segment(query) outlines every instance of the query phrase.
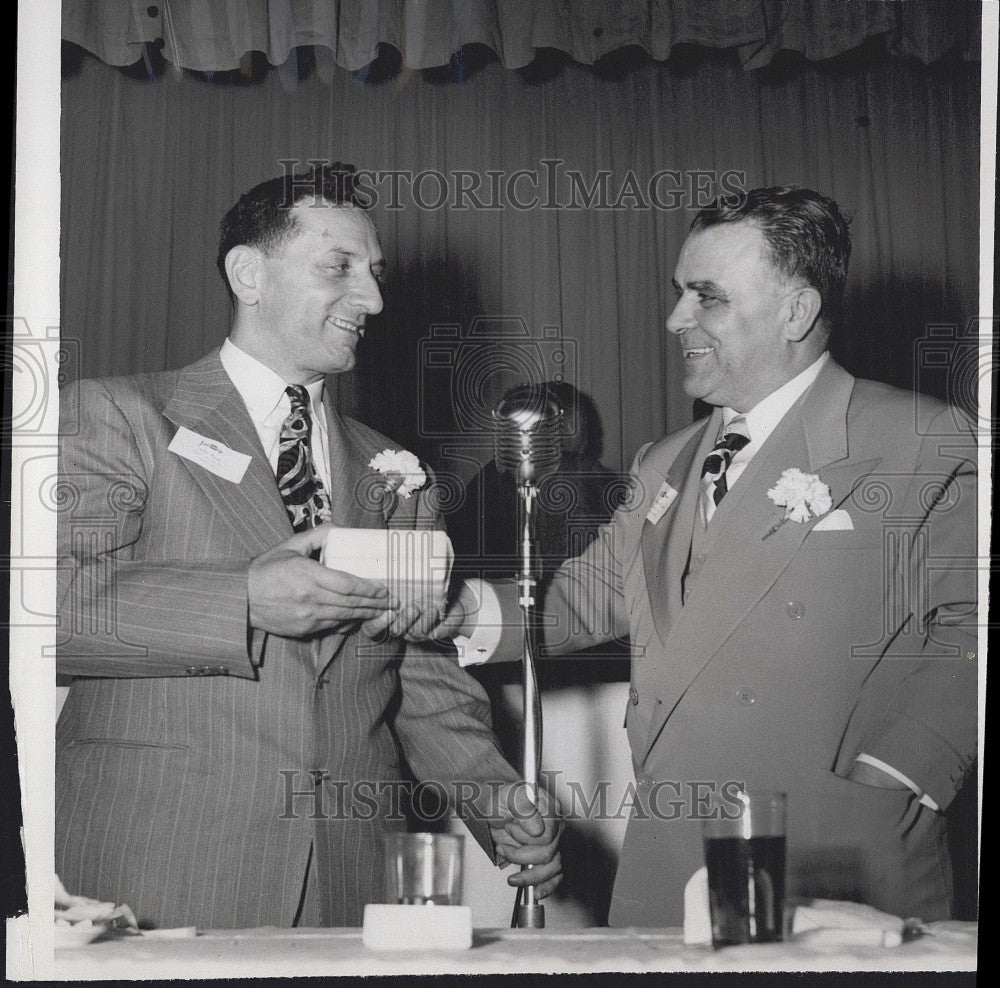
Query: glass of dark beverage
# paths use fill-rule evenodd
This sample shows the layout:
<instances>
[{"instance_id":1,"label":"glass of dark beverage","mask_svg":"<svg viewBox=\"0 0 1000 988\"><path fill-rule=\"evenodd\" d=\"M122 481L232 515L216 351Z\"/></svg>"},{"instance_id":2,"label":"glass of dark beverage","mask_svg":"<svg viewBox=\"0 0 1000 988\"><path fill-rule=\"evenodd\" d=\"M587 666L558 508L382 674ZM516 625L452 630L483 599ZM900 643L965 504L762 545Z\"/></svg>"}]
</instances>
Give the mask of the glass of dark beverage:
<instances>
[{"instance_id":1,"label":"glass of dark beverage","mask_svg":"<svg viewBox=\"0 0 1000 988\"><path fill-rule=\"evenodd\" d=\"M704 843L707 871L713 947L781 941L783 937L783 922L785 879L785 851L786 795L780 791L738 791L717 805L712 818L704 822Z\"/></svg>"}]
</instances>

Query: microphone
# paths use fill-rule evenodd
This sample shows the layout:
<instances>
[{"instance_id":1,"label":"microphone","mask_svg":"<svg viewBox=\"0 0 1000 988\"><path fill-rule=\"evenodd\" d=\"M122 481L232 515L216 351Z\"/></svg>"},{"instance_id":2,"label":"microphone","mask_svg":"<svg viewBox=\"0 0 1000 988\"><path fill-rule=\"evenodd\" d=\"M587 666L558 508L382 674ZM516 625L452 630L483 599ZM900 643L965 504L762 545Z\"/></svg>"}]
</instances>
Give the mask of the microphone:
<instances>
[{"instance_id":1,"label":"microphone","mask_svg":"<svg viewBox=\"0 0 1000 988\"><path fill-rule=\"evenodd\" d=\"M562 411L554 399L536 386L521 387L502 398L492 412L495 429L495 462L500 471L513 473L518 485L533 486L543 477L557 469L560 460L562 440Z\"/></svg>"}]
</instances>

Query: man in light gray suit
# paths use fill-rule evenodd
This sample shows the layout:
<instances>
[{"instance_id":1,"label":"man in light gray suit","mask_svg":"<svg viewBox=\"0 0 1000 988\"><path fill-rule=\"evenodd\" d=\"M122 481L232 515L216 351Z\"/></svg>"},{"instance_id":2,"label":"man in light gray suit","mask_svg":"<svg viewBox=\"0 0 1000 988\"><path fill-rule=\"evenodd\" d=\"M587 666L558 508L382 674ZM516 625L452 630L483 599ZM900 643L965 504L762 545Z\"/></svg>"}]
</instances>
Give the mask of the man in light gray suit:
<instances>
[{"instance_id":1,"label":"man in light gray suit","mask_svg":"<svg viewBox=\"0 0 1000 988\"><path fill-rule=\"evenodd\" d=\"M952 904L951 870L943 812L966 779L977 753L976 440L963 414L939 401L855 378L830 359L826 344L840 321L850 247L847 224L835 202L807 189L769 188L698 213L677 262L674 278L677 303L666 324L681 346L687 394L716 406L713 415L640 450L632 467L636 493L582 555L562 565L544 595L542 628L549 653L572 652L612 638L630 637L633 665L626 721L637 785L609 914L612 925L678 925L685 883L702 862L702 817L724 809L727 783L787 792L789 894L860 900L905 917L947 918ZM492 624L504 633L492 657L511 660L520 654L515 587L497 585L477 617L453 608L435 635Z\"/></svg>"},{"instance_id":2,"label":"man in light gray suit","mask_svg":"<svg viewBox=\"0 0 1000 988\"><path fill-rule=\"evenodd\" d=\"M448 657L401 641L429 624L419 608L401 608L383 584L324 567L313 556L335 527L432 529L441 523L423 490L396 500L392 513L366 494L380 480L369 461L394 444L356 421L338 415L324 389L324 375L351 370L367 318L381 311L384 257L349 166L335 165L262 183L243 196L224 219L218 261L235 307L231 335L222 348L180 371L86 381L64 393L59 530L59 672L74 677L56 729L56 871L71 891L132 906L141 923L163 927L335 926L360 924L364 903L382 900L383 833L402 828L400 744L416 776L447 785L472 832L496 862L535 865L510 877L511 884L534 883L543 898L559 881L558 824L531 807L491 733L487 697Z\"/></svg>"}]
</instances>

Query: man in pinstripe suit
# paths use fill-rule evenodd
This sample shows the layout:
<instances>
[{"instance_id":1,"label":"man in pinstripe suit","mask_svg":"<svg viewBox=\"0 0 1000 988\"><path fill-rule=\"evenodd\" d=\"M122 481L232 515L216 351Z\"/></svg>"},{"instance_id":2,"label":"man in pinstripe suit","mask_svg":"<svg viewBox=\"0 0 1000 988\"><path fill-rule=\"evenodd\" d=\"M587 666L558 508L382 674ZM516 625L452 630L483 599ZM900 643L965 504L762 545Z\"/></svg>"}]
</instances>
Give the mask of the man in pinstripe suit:
<instances>
[{"instance_id":1,"label":"man in pinstripe suit","mask_svg":"<svg viewBox=\"0 0 1000 988\"><path fill-rule=\"evenodd\" d=\"M141 924L208 927L359 925L364 903L380 899L384 831L403 826L398 810L399 742L416 776L449 786L472 832L497 862L535 865L509 879L548 894L559 880L558 825L518 802L517 776L495 745L485 695L447 656L401 641L437 618L399 607L383 585L325 568L312 558L332 527L435 527L439 520L424 496L400 499L392 517L359 496L373 478L368 461L392 442L335 411L323 387L324 375L351 370L367 316L380 312L383 259L376 231L358 199L352 169L336 165L302 177L273 179L248 192L224 218L218 262L235 306L232 332L222 349L179 371L82 382L62 397L58 672L75 677L56 729L56 871L72 891L132 905ZM295 533L275 478L294 391L305 398L312 479L327 494L322 524Z\"/></svg>"}]
</instances>

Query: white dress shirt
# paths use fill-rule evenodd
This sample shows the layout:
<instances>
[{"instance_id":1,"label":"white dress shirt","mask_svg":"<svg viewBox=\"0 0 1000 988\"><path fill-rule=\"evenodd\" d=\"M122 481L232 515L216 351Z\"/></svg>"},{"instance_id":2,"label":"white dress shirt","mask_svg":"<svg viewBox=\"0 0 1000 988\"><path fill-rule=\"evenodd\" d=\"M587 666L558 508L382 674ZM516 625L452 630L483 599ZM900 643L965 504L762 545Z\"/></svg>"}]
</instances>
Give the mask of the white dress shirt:
<instances>
[{"instance_id":1,"label":"white dress shirt","mask_svg":"<svg viewBox=\"0 0 1000 988\"><path fill-rule=\"evenodd\" d=\"M290 400L285 390L288 385L278 374L234 344L227 338L219 352L222 365L243 400L273 471L276 475L280 448L281 427L291 410ZM332 490L329 464L327 423L322 399L325 381L321 379L306 386L310 398L312 423L311 446L315 468L328 493Z\"/></svg>"},{"instance_id":2,"label":"white dress shirt","mask_svg":"<svg viewBox=\"0 0 1000 988\"><path fill-rule=\"evenodd\" d=\"M770 436L793 405L813 382L829 358L829 353L825 351L820 357L799 374L762 400L752 409L742 415L746 422L750 442L734 454L725 473L727 489L731 490L753 457ZM714 515L716 508L713 498L707 494L701 499L704 520L706 524ZM728 407L723 407L723 436L731 422L741 414Z\"/></svg>"}]
</instances>

